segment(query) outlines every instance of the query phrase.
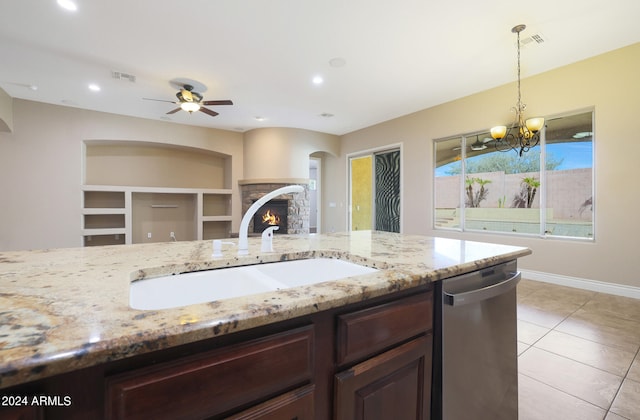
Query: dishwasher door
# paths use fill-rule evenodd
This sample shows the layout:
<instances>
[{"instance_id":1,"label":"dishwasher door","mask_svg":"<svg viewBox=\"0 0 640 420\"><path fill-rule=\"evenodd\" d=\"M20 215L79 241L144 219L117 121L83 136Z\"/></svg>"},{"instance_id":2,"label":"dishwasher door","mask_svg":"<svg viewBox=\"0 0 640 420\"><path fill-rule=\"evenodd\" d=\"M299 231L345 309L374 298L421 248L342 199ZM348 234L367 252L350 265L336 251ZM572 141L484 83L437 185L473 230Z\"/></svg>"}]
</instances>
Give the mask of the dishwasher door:
<instances>
[{"instance_id":1,"label":"dishwasher door","mask_svg":"<svg viewBox=\"0 0 640 420\"><path fill-rule=\"evenodd\" d=\"M440 337L436 341L441 348L435 350L437 357L441 357L441 417L446 420L486 419L497 420L514 420L518 418L517 326L516 286L520 279L516 261L498 265L442 281L440 305L441 326Z\"/></svg>"}]
</instances>

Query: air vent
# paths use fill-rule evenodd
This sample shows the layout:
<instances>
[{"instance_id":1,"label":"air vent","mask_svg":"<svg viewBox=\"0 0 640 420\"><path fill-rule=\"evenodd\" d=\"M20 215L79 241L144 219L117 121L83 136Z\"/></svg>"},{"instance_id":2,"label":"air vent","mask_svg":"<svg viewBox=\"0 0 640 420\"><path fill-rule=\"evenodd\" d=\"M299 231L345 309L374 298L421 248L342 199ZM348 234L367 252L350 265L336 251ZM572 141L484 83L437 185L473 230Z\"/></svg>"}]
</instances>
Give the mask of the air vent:
<instances>
[{"instance_id":1,"label":"air vent","mask_svg":"<svg viewBox=\"0 0 640 420\"><path fill-rule=\"evenodd\" d=\"M535 34L530 37L535 41L535 42L539 44L545 42L545 40L542 34Z\"/></svg>"},{"instance_id":2,"label":"air vent","mask_svg":"<svg viewBox=\"0 0 640 420\"><path fill-rule=\"evenodd\" d=\"M541 33L537 33L530 36L523 38L521 38L520 43L521 47L524 47L529 45L542 44L544 43L546 39L544 35Z\"/></svg>"},{"instance_id":3,"label":"air vent","mask_svg":"<svg viewBox=\"0 0 640 420\"><path fill-rule=\"evenodd\" d=\"M112 76L114 79L121 80L127 80L133 83L136 81L136 76L131 74L129 74L122 72L116 71L112 71Z\"/></svg>"}]
</instances>

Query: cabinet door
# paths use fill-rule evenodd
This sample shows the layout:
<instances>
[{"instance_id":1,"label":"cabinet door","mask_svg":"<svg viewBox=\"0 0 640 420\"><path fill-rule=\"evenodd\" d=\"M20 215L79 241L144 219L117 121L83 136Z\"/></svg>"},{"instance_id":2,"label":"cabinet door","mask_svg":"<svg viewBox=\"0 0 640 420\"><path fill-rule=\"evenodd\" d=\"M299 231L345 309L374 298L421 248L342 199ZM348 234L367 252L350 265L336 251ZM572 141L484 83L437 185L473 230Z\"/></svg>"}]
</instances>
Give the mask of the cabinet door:
<instances>
[{"instance_id":1,"label":"cabinet door","mask_svg":"<svg viewBox=\"0 0 640 420\"><path fill-rule=\"evenodd\" d=\"M340 420L357 420L390 419L401 420L428 419L430 410L432 335L426 335L413 340L359 364L335 376L335 419Z\"/></svg>"}]
</instances>

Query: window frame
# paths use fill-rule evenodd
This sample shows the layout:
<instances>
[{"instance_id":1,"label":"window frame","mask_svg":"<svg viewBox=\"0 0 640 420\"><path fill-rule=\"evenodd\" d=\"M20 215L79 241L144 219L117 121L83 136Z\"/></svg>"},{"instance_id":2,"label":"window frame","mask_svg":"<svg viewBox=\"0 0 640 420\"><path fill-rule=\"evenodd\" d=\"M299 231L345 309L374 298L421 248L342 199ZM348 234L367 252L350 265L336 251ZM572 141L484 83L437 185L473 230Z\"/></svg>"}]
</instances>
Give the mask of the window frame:
<instances>
[{"instance_id":1,"label":"window frame","mask_svg":"<svg viewBox=\"0 0 640 420\"><path fill-rule=\"evenodd\" d=\"M590 107L545 117L546 121L540 135L540 168L538 174L540 185L538 189L539 201L539 233L514 232L495 230L478 229L468 228L466 221L466 209L471 208L466 205L465 198L465 181L468 175L467 170L467 145L476 140L474 137L488 133L488 129L443 137L433 140L433 161L432 208L433 212L432 227L433 231L451 231L463 233L475 233L560 240L588 242L595 242L596 236L596 140L595 113L595 107ZM546 134L548 121L575 116L587 113L591 113L591 185L592 199L591 236L577 236L553 235L547 230L547 226L553 219L547 219L546 206L548 192L547 171L546 167L547 161L547 147ZM436 184L438 178L436 174L438 154L438 144L449 140L460 139L460 162L459 198L458 207L460 211L458 227L443 227L437 225L438 211L438 201ZM503 153L517 153L510 150Z\"/></svg>"}]
</instances>

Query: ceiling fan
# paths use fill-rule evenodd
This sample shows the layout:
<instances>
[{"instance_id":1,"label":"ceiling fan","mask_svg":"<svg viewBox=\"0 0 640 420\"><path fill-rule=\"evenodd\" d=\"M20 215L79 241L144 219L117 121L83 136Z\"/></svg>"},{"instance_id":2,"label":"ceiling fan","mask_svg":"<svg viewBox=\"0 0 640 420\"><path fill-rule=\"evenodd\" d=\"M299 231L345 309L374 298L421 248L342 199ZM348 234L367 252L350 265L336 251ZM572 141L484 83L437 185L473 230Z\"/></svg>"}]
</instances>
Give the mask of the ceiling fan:
<instances>
[{"instance_id":1,"label":"ceiling fan","mask_svg":"<svg viewBox=\"0 0 640 420\"><path fill-rule=\"evenodd\" d=\"M494 140L493 138L487 137L486 137L482 140L479 139L479 136L476 136L476 140L475 142L471 144L467 144L467 148L469 148L474 151L479 151L483 150L487 148L486 143L488 143ZM461 150L461 146L457 146L452 149L452 150L457 151L457 150Z\"/></svg>"},{"instance_id":2,"label":"ceiling fan","mask_svg":"<svg viewBox=\"0 0 640 420\"><path fill-rule=\"evenodd\" d=\"M213 100L203 101L203 97L200 93L193 91L194 87L188 84L184 84L180 90L176 94L178 101L161 100L157 99L144 98L142 99L157 101L174 103L180 106L166 113L169 114L173 114L181 110L191 113L195 111L200 111L213 117L217 116L218 113L203 106L220 105L233 105L232 100Z\"/></svg>"}]
</instances>

